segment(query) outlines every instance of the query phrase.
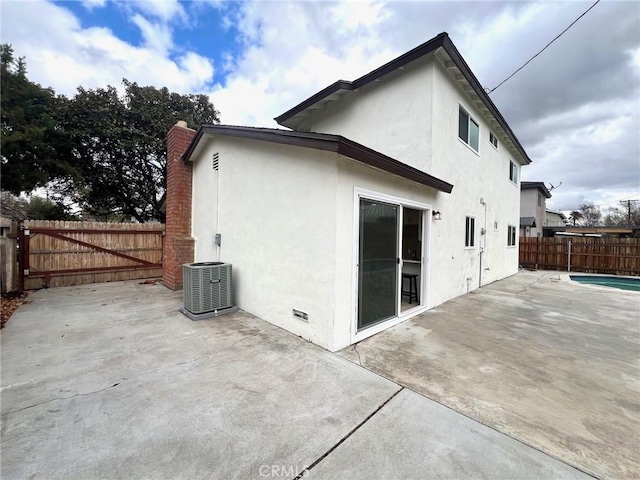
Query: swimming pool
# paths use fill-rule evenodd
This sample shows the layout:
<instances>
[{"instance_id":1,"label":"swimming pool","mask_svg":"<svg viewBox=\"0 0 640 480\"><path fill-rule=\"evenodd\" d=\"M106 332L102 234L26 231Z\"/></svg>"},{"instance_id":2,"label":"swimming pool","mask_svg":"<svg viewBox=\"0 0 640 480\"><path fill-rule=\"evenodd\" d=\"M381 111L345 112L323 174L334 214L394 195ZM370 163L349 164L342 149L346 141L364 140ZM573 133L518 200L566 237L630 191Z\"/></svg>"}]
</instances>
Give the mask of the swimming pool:
<instances>
[{"instance_id":1,"label":"swimming pool","mask_svg":"<svg viewBox=\"0 0 640 480\"><path fill-rule=\"evenodd\" d=\"M570 275L571 280L584 284L596 285L616 288L625 290L636 291L640 291L640 278L617 277L613 276L591 275Z\"/></svg>"}]
</instances>

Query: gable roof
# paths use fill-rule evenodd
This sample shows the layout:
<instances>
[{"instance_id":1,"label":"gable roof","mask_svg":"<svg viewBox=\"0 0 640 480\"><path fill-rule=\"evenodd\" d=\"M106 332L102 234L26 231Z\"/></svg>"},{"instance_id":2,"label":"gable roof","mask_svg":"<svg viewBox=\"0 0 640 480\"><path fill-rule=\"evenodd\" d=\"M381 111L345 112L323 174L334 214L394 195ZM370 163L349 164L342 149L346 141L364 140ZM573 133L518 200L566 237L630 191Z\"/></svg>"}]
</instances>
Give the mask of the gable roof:
<instances>
[{"instance_id":1,"label":"gable roof","mask_svg":"<svg viewBox=\"0 0 640 480\"><path fill-rule=\"evenodd\" d=\"M338 98L345 92L357 90L362 87L404 67L408 64L425 56L440 50L444 52L449 59L445 68L452 71L456 80L463 81L471 88L466 94L474 93L484 105L486 112L494 118L512 143L514 148L520 155L523 163L530 164L531 160L504 118L488 95L463 58L449 37L447 33L443 32L419 46L365 75L353 81L339 80L313 95L274 119L280 125L295 129L302 115L307 115L309 110L318 105Z\"/></svg>"},{"instance_id":2,"label":"gable roof","mask_svg":"<svg viewBox=\"0 0 640 480\"><path fill-rule=\"evenodd\" d=\"M446 193L451 193L453 185L395 159L339 135L299 132L277 129L222 125L204 125L198 130L194 138L182 157L185 162L189 161L202 137L206 135L221 135L296 146L325 151L334 152L362 163L410 180Z\"/></svg>"},{"instance_id":3,"label":"gable roof","mask_svg":"<svg viewBox=\"0 0 640 480\"><path fill-rule=\"evenodd\" d=\"M537 189L541 191L545 196L547 198L551 198L552 196L550 192L546 186L544 182L523 182L525 181L521 182L521 190L533 189Z\"/></svg>"}]
</instances>

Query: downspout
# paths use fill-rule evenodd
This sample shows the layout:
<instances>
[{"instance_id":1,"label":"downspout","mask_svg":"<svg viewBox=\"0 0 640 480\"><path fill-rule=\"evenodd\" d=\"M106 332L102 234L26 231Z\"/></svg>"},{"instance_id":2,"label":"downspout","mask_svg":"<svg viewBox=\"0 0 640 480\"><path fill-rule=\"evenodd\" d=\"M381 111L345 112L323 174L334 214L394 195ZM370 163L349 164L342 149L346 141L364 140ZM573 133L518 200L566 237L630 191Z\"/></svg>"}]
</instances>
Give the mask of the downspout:
<instances>
[{"instance_id":1,"label":"downspout","mask_svg":"<svg viewBox=\"0 0 640 480\"><path fill-rule=\"evenodd\" d=\"M482 264L483 254L485 249L486 243L486 233L487 211L487 205L484 199L481 197L480 202L484 207L484 226L481 230L480 235L481 233L481 239L479 259L479 289L482 285Z\"/></svg>"}]
</instances>

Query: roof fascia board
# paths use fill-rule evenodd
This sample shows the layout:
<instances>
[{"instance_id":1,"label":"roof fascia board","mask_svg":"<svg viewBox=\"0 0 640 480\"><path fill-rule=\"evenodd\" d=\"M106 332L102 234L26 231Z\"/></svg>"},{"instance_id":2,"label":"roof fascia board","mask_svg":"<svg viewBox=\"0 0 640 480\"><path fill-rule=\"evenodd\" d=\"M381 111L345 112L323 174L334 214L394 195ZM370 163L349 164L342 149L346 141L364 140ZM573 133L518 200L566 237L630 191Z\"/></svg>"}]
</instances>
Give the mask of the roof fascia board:
<instances>
[{"instance_id":1,"label":"roof fascia board","mask_svg":"<svg viewBox=\"0 0 640 480\"><path fill-rule=\"evenodd\" d=\"M441 33L432 39L387 63L352 82L343 80L338 81L310 97L274 119L279 124L287 126L284 122L296 115L315 103L332 94L339 90L357 90L387 74L412 62L436 50L443 45L444 40L447 36L446 33Z\"/></svg>"},{"instance_id":2,"label":"roof fascia board","mask_svg":"<svg viewBox=\"0 0 640 480\"><path fill-rule=\"evenodd\" d=\"M405 178L446 193L451 193L454 186L446 182L419 170L378 152L372 150L360 144L341 137L338 152L340 154L354 159L359 160L368 165Z\"/></svg>"},{"instance_id":3,"label":"roof fascia board","mask_svg":"<svg viewBox=\"0 0 640 480\"><path fill-rule=\"evenodd\" d=\"M205 125L200 128L182 157L184 162L189 162L203 136L216 135L222 135L296 146L337 153L362 163L385 171L446 193L451 193L453 185L360 144L347 139L341 136L325 134L313 134L296 132L261 129L249 127L220 126L215 125Z\"/></svg>"},{"instance_id":4,"label":"roof fascia board","mask_svg":"<svg viewBox=\"0 0 640 480\"><path fill-rule=\"evenodd\" d=\"M506 121L471 70L464 59L448 36L445 37L443 44L444 50L461 72L471 86L473 90L483 102L491 114L505 131L513 142L516 148L527 164L532 163L524 149Z\"/></svg>"},{"instance_id":5,"label":"roof fascia board","mask_svg":"<svg viewBox=\"0 0 640 480\"><path fill-rule=\"evenodd\" d=\"M458 68L473 90L499 124L505 131L526 164L530 164L531 160L504 118L486 92L446 33L441 33L432 39L352 82L341 80L336 82L310 97L274 119L279 124L291 128L295 128L293 123L287 121L328 96L340 90L357 90L387 74L437 50L442 47L453 63Z\"/></svg>"}]
</instances>

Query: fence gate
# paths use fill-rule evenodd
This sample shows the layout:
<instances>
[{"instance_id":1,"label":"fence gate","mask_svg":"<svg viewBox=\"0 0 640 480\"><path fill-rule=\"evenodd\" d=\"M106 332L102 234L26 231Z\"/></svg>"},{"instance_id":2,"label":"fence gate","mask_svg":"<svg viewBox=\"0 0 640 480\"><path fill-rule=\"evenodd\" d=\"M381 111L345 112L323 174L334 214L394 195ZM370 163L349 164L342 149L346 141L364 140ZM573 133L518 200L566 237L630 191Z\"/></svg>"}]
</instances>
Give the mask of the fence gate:
<instances>
[{"instance_id":1,"label":"fence gate","mask_svg":"<svg viewBox=\"0 0 640 480\"><path fill-rule=\"evenodd\" d=\"M164 224L142 224L122 223L43 221L26 221L19 232L19 256L20 286L22 290L37 289L50 286L64 286L145 278L158 277L162 275L162 249L164 228Z\"/></svg>"}]
</instances>

